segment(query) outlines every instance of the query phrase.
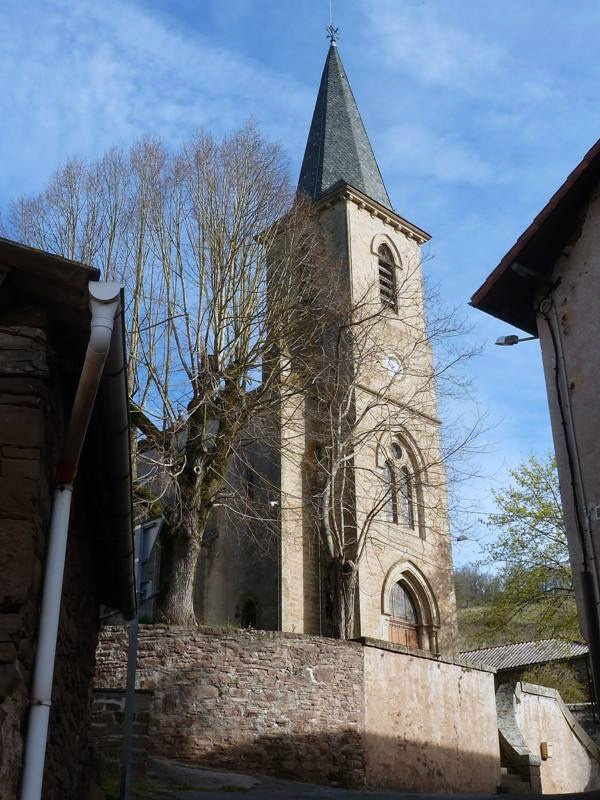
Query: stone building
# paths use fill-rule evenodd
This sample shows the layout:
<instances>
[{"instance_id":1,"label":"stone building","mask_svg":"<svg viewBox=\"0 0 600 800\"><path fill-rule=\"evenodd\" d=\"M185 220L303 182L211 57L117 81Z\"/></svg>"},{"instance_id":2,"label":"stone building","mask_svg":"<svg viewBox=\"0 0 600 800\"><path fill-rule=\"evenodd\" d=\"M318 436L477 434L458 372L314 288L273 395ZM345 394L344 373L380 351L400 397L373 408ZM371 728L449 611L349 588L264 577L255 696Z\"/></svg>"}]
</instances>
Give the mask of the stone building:
<instances>
[{"instance_id":1,"label":"stone building","mask_svg":"<svg viewBox=\"0 0 600 800\"><path fill-rule=\"evenodd\" d=\"M40 606L45 573L55 487L70 482L56 468L74 470L64 463L64 446L90 334L90 284L98 280L97 270L0 238L0 799L15 800L22 777L22 761L29 725L33 667L40 634ZM129 442L127 427L119 431L127 417L125 378L122 372L102 381L74 485L71 519L68 536L42 797L48 800L86 797L92 769L89 742L91 682L94 670L100 603L120 609L128 619L135 612L131 526L131 496L128 472ZM113 329L115 351L123 364L123 330L116 322Z\"/></svg>"},{"instance_id":2,"label":"stone building","mask_svg":"<svg viewBox=\"0 0 600 800\"><path fill-rule=\"evenodd\" d=\"M600 144L599 140L587 154L472 297L471 305L535 337L540 341L571 563L583 634L589 643L596 694L600 687L600 575L598 561L600 542L600 449L597 434L600 424L600 411L598 378L600 366L598 295L600 268ZM509 343L516 343L519 337L514 335Z\"/></svg>"},{"instance_id":3,"label":"stone building","mask_svg":"<svg viewBox=\"0 0 600 800\"><path fill-rule=\"evenodd\" d=\"M348 356L354 380L352 402L355 409L364 409L345 507L358 531L370 526L358 573L353 632L435 652L456 649L456 619L445 472L440 450L440 434L432 356L425 327L420 248L431 237L393 209L334 40L324 67L297 188L313 202L333 261L340 265L341 304L358 320L357 308L365 298L385 311L373 326L369 360L354 351ZM224 623L309 634L330 633L330 616L326 576L330 565L312 508L320 443L313 412L320 399L306 395L300 405L282 403L281 418L271 421L279 447L253 436L231 466L231 480L243 489L261 524L224 512L213 515L198 566L196 612L199 619L212 624Z\"/></svg>"}]
</instances>

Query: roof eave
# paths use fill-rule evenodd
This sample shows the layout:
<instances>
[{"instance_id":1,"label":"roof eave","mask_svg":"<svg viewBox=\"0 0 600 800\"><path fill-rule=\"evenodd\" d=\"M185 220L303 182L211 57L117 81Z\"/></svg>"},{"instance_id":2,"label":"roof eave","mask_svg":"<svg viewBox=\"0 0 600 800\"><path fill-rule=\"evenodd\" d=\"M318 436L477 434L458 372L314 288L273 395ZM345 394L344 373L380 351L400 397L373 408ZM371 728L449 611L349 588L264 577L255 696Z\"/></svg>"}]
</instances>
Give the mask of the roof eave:
<instances>
[{"instance_id":1,"label":"roof eave","mask_svg":"<svg viewBox=\"0 0 600 800\"><path fill-rule=\"evenodd\" d=\"M525 279L517 275L511 267L517 262L522 263L534 270L542 277L548 277L552 272L555 262L576 226L579 213L589 194L589 190L600 176L600 138L576 167L471 298L470 305L529 333L537 335L535 303L540 287L539 283Z\"/></svg>"},{"instance_id":2,"label":"roof eave","mask_svg":"<svg viewBox=\"0 0 600 800\"><path fill-rule=\"evenodd\" d=\"M316 199L314 203L315 208L319 209L328 206L341 199L349 200L373 213L385 222L416 241L421 245L430 240L431 235L382 204L370 197L360 190L348 183L341 181L330 190Z\"/></svg>"}]
</instances>

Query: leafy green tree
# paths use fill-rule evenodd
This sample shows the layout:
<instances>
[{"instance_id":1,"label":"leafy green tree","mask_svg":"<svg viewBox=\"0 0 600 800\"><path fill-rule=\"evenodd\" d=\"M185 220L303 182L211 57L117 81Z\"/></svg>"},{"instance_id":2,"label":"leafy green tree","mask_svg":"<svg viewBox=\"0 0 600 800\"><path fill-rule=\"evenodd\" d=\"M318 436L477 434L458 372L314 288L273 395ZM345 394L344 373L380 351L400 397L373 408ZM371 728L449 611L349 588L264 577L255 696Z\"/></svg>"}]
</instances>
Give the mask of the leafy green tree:
<instances>
[{"instance_id":1,"label":"leafy green tree","mask_svg":"<svg viewBox=\"0 0 600 800\"><path fill-rule=\"evenodd\" d=\"M561 637L572 639L581 639L567 546L566 532L561 506L556 462L553 456L541 461L532 456L510 473L512 479L508 487L494 494L498 511L491 515L487 524L498 534L487 547L485 563L499 569L503 586L486 609L486 626L507 641L522 639L525 630L528 638Z\"/></svg>"},{"instance_id":2,"label":"leafy green tree","mask_svg":"<svg viewBox=\"0 0 600 800\"><path fill-rule=\"evenodd\" d=\"M551 663L534 666L521 676L521 681L556 689L565 703L576 703L589 702L589 692L582 678L571 665L564 663Z\"/></svg>"}]
</instances>

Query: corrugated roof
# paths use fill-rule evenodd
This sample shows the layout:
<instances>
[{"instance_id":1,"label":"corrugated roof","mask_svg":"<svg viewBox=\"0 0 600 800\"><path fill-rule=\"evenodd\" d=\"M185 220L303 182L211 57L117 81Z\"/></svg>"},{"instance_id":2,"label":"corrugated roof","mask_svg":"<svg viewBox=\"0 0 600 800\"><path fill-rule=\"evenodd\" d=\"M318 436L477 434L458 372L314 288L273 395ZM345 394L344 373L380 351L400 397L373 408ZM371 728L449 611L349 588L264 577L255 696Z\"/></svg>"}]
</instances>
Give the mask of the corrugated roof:
<instances>
[{"instance_id":1,"label":"corrugated roof","mask_svg":"<svg viewBox=\"0 0 600 800\"><path fill-rule=\"evenodd\" d=\"M350 184L391 211L392 206L336 46L332 44L329 50L323 72L298 183L298 189L313 200L317 200L339 184Z\"/></svg>"},{"instance_id":2,"label":"corrugated roof","mask_svg":"<svg viewBox=\"0 0 600 800\"><path fill-rule=\"evenodd\" d=\"M461 652L460 656L469 661L494 667L498 670L509 669L571 658L588 654L588 645L556 638L540 640L523 642Z\"/></svg>"}]
</instances>

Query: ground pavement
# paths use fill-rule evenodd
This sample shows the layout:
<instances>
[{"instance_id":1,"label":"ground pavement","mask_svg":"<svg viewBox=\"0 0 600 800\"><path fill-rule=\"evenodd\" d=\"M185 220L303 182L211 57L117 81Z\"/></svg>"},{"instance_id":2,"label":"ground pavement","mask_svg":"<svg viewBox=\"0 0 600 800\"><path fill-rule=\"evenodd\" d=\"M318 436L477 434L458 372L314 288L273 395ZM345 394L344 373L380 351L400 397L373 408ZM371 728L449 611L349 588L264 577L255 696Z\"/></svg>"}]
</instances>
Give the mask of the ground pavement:
<instances>
[{"instance_id":1,"label":"ground pavement","mask_svg":"<svg viewBox=\"0 0 600 800\"><path fill-rule=\"evenodd\" d=\"M143 797L149 800L232 800L232 795L238 795L241 800L289 800L293 797L302 800L466 800L466 795L437 795L379 791L358 791L333 788L303 783L188 766L156 758L151 763L148 781L141 786L134 783L131 794L132 800ZM576 795L583 800L600 800L600 791ZM468 800L491 800L499 795L470 795ZM543 800L566 800L567 795L545 795ZM533 796L527 795L528 800ZM520 796L510 795L515 798Z\"/></svg>"}]
</instances>

